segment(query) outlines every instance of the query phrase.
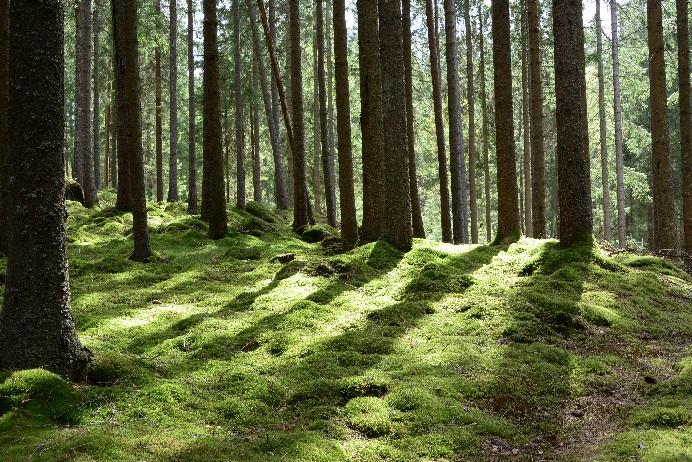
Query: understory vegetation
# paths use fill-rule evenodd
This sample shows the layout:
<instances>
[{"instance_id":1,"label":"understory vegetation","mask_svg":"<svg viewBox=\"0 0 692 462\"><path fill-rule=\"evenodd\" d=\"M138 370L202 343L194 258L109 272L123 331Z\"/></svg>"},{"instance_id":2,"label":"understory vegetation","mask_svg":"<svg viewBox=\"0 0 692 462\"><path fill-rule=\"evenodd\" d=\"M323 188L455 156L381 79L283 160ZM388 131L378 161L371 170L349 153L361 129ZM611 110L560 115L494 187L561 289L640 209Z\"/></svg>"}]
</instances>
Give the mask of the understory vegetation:
<instances>
[{"instance_id":1,"label":"understory vegetation","mask_svg":"<svg viewBox=\"0 0 692 462\"><path fill-rule=\"evenodd\" d=\"M555 241L524 239L509 246L452 245L417 239L411 252L401 253L381 241L348 251L327 226L309 230L309 244L290 231L289 216L252 202L245 210L229 210L229 237L209 242L204 222L186 214L183 204L151 204L148 209L153 258L147 264L131 262L131 215L114 212L106 196L102 207L91 211L69 202L69 261L75 323L82 342L95 354L87 383L72 385L47 371L33 370L0 376L0 461L399 461L514 460L692 461L692 280L673 264L655 257L623 253L609 255L591 246L562 250Z\"/></svg>"}]
</instances>

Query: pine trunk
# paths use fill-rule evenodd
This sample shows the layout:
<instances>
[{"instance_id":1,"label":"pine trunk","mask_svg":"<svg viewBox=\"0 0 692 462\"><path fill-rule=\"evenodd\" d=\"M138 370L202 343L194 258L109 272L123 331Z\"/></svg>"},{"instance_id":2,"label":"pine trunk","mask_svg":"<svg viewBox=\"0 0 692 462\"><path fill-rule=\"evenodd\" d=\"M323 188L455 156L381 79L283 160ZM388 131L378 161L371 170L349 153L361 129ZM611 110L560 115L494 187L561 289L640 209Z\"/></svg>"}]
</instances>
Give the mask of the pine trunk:
<instances>
[{"instance_id":1,"label":"pine trunk","mask_svg":"<svg viewBox=\"0 0 692 462\"><path fill-rule=\"evenodd\" d=\"M527 237L533 237L532 204L531 177L531 152L529 104L530 98L529 82L532 69L529 68L528 61L527 18L527 12L522 4L521 19L521 26L522 48L521 53L522 75L521 79L522 97L522 129L523 151L523 200L524 232Z\"/></svg>"},{"instance_id":2,"label":"pine trunk","mask_svg":"<svg viewBox=\"0 0 692 462\"><path fill-rule=\"evenodd\" d=\"M161 49L157 46L155 50L155 128L156 172L156 199L158 203L163 201L164 182L163 179L163 154L162 147L163 139L162 116L162 86ZM157 18L161 16L161 0L156 0L155 9Z\"/></svg>"},{"instance_id":3,"label":"pine trunk","mask_svg":"<svg viewBox=\"0 0 692 462\"><path fill-rule=\"evenodd\" d=\"M605 101L605 89L602 53L602 35L600 6L601 0L596 0L595 24L597 40L597 56L599 99L599 134L602 184L603 230L603 237L604 241L610 241L610 197L609 172L606 130Z\"/></svg>"},{"instance_id":4,"label":"pine trunk","mask_svg":"<svg viewBox=\"0 0 692 462\"><path fill-rule=\"evenodd\" d=\"M313 157L312 176L314 204L315 211L320 214L323 214L322 206L321 155L322 145L321 138L320 103L319 97L318 72L317 35L317 25L315 24L313 47L313 109L312 113L313 119Z\"/></svg>"},{"instance_id":5,"label":"pine trunk","mask_svg":"<svg viewBox=\"0 0 692 462\"><path fill-rule=\"evenodd\" d=\"M479 73L481 97L482 127L482 135L484 174L485 217L486 236L487 242L491 242L492 238L491 199L491 189L489 153L489 140L488 117L486 88L485 73L485 51L484 46L485 26L482 14L482 6L479 6L479 22L480 26L479 37L480 69Z\"/></svg>"},{"instance_id":6,"label":"pine trunk","mask_svg":"<svg viewBox=\"0 0 692 462\"><path fill-rule=\"evenodd\" d=\"M277 207L280 209L287 209L292 196L288 189L288 184L292 179L285 176L284 164L281 158L280 153L281 146L279 138L277 148L279 151L279 158L275 162L275 168L279 168L279 174L281 177L283 186L279 190L281 195L277 197ZM279 97L277 81L273 73L274 72L270 72L271 84L271 123L276 134L280 138L280 119L281 105ZM276 24L274 0L269 0L268 4L269 12L269 24L271 24L272 35L275 36L273 32L274 24ZM291 155L287 153L287 157Z\"/></svg>"},{"instance_id":7,"label":"pine trunk","mask_svg":"<svg viewBox=\"0 0 692 462\"><path fill-rule=\"evenodd\" d=\"M92 63L92 0L80 0L80 24L82 47L82 55L78 58L81 62L80 71L80 82L81 102L79 114L81 155L82 161L82 186L84 193L84 207L90 208L98 203L96 187L94 180L94 160L92 132L97 127L92 127L92 115L91 111L92 89L91 69Z\"/></svg>"},{"instance_id":8,"label":"pine trunk","mask_svg":"<svg viewBox=\"0 0 692 462\"><path fill-rule=\"evenodd\" d=\"M624 142L622 128L622 117L621 94L619 62L618 17L617 16L617 0L611 0L610 6L611 11L612 50L613 72L613 92L615 145L616 157L617 206L617 220L618 238L619 248L626 248L626 222L625 199L624 172Z\"/></svg>"},{"instance_id":9,"label":"pine trunk","mask_svg":"<svg viewBox=\"0 0 692 462\"><path fill-rule=\"evenodd\" d=\"M9 67L9 0L0 0L0 254L6 255L8 250L8 238L7 231L8 223L7 216L8 210L7 206L8 194L8 122L9 84L8 65Z\"/></svg>"},{"instance_id":10,"label":"pine trunk","mask_svg":"<svg viewBox=\"0 0 692 462\"><path fill-rule=\"evenodd\" d=\"M680 128L682 176L683 204L683 249L688 254L692 254L692 124L690 92L689 34L689 28L688 5L687 0L676 0L677 26L678 61L679 96L680 112Z\"/></svg>"},{"instance_id":11,"label":"pine trunk","mask_svg":"<svg viewBox=\"0 0 692 462\"><path fill-rule=\"evenodd\" d=\"M188 161L188 213L193 214L198 214L198 209L197 176L196 145L195 75L194 46L194 13L193 0L187 0L187 51L188 73Z\"/></svg>"},{"instance_id":12,"label":"pine trunk","mask_svg":"<svg viewBox=\"0 0 692 462\"><path fill-rule=\"evenodd\" d=\"M169 29L169 90L170 116L169 121L170 137L169 141L170 145L169 162L169 180L167 202L175 202L179 201L178 177L178 130L177 104L177 80L178 76L177 55L178 22L177 11L177 0L169 0L169 16L170 20Z\"/></svg>"},{"instance_id":13,"label":"pine trunk","mask_svg":"<svg viewBox=\"0 0 692 462\"><path fill-rule=\"evenodd\" d=\"M471 227L471 243L479 243L478 218L478 198L476 182L476 137L475 114L475 93L473 63L473 44L470 5L470 1L466 0L465 5L465 17L464 15L466 34L466 59L467 81L468 123L468 128L469 132L468 139L469 179L470 223Z\"/></svg>"},{"instance_id":14,"label":"pine trunk","mask_svg":"<svg viewBox=\"0 0 692 462\"><path fill-rule=\"evenodd\" d=\"M253 66L252 99L250 108L251 112L251 134L252 156L253 199L256 202L262 202L261 171L260 145L259 124L259 117L257 105L257 95L256 91L257 87L257 60L253 60Z\"/></svg>"},{"instance_id":15,"label":"pine trunk","mask_svg":"<svg viewBox=\"0 0 692 462\"><path fill-rule=\"evenodd\" d=\"M531 184L532 228L534 238L546 238L545 221L545 171L544 148L542 71L540 18L539 9L539 0L527 0L528 32L529 49L528 53L530 74L530 109L531 127L530 131L531 143Z\"/></svg>"},{"instance_id":16,"label":"pine trunk","mask_svg":"<svg viewBox=\"0 0 692 462\"><path fill-rule=\"evenodd\" d=\"M93 11L93 123L93 141L94 183L97 190L101 188L100 153L100 19L99 15L100 11L100 0L95 0Z\"/></svg>"}]
</instances>

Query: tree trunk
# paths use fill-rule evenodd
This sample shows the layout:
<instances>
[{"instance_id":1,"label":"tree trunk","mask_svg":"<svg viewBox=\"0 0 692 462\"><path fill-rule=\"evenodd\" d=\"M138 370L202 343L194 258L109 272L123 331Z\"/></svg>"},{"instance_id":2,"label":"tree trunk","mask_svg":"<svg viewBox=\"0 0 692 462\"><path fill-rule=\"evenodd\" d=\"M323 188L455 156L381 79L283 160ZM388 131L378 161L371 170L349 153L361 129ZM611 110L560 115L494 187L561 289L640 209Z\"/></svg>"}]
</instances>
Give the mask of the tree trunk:
<instances>
[{"instance_id":1,"label":"tree trunk","mask_svg":"<svg viewBox=\"0 0 692 462\"><path fill-rule=\"evenodd\" d=\"M94 183L96 190L100 189L101 182L100 159L100 74L100 21L99 17L100 9L100 0L95 0L93 11L93 124L93 147Z\"/></svg>"},{"instance_id":2,"label":"tree trunk","mask_svg":"<svg viewBox=\"0 0 692 462\"><path fill-rule=\"evenodd\" d=\"M522 5L521 18L521 26L522 48L521 53L522 75L521 79L522 97L522 120L523 160L523 197L524 225L525 235L528 237L533 237L532 205L531 177L531 148L530 131L529 108L530 92L528 84L532 70L528 64L528 45L526 28L527 22L527 14L525 5Z\"/></svg>"},{"instance_id":3,"label":"tree trunk","mask_svg":"<svg viewBox=\"0 0 692 462\"><path fill-rule=\"evenodd\" d=\"M230 189L231 191L230 164L231 137L230 130L230 119L228 105L228 98L225 94L222 98L223 102L223 111L222 115L223 119L222 134L223 158L225 185L225 199L226 203L230 203L231 197Z\"/></svg>"},{"instance_id":4,"label":"tree trunk","mask_svg":"<svg viewBox=\"0 0 692 462\"><path fill-rule=\"evenodd\" d=\"M613 84L614 96L613 100L614 108L614 120L616 163L617 197L617 223L619 248L626 248L626 223L625 200L624 171L624 143L622 129L622 115L620 82L619 59L618 27L617 14L617 0L611 0L611 22L612 40Z\"/></svg>"},{"instance_id":5,"label":"tree trunk","mask_svg":"<svg viewBox=\"0 0 692 462\"><path fill-rule=\"evenodd\" d=\"M383 214L380 232L380 238L400 249L407 250L411 248L413 239L408 162L409 164L406 118L406 100L404 70L403 35L401 16L401 6L399 1L378 0L381 75L382 83L382 107L388 110L383 111L384 145L384 204L387 213Z\"/></svg>"},{"instance_id":6,"label":"tree trunk","mask_svg":"<svg viewBox=\"0 0 692 462\"><path fill-rule=\"evenodd\" d=\"M204 46L203 101L204 122L203 127L203 179L207 184L205 189L203 186L202 210L206 212L206 217L209 223L209 238L214 239L221 239L227 234L227 225L226 208L224 198L223 160L221 138L220 103L219 70L217 4L216 0L203 0L204 28L203 26Z\"/></svg>"},{"instance_id":7,"label":"tree trunk","mask_svg":"<svg viewBox=\"0 0 692 462\"><path fill-rule=\"evenodd\" d=\"M379 238L384 212L384 158L382 80L379 50L378 13L377 2L372 0L358 0L357 3L361 107L360 122L362 134L363 194L363 217L361 235L361 242L372 242Z\"/></svg>"},{"instance_id":8,"label":"tree trunk","mask_svg":"<svg viewBox=\"0 0 692 462\"><path fill-rule=\"evenodd\" d=\"M478 218L478 213L476 177L476 139L475 116L475 93L473 71L473 44L470 5L470 1L466 0L465 5L466 52L468 116L468 128L469 132L468 139L469 172L469 190L470 212L471 236L471 243L479 243Z\"/></svg>"},{"instance_id":9,"label":"tree trunk","mask_svg":"<svg viewBox=\"0 0 692 462\"><path fill-rule=\"evenodd\" d=\"M117 190L118 196L120 196L119 182L120 180L119 173L119 167L117 151L117 120L116 111L115 90L114 91L115 83L115 77L114 75L111 84L111 102L110 106L111 114L110 121L111 119L110 142L110 156L109 160L110 172L110 181L113 188ZM112 71L114 69L112 65L111 67ZM117 203L116 204L116 208L118 208Z\"/></svg>"},{"instance_id":10,"label":"tree trunk","mask_svg":"<svg viewBox=\"0 0 692 462\"><path fill-rule=\"evenodd\" d=\"M448 95L449 138L450 148L451 180L453 242L459 244L468 242L468 203L465 182L466 175L465 167L461 112L461 95L459 74L455 2L451 0L444 0L445 31Z\"/></svg>"},{"instance_id":11,"label":"tree trunk","mask_svg":"<svg viewBox=\"0 0 692 462\"><path fill-rule=\"evenodd\" d=\"M246 180L244 143L245 139L245 134L244 129L245 123L243 111L241 68L242 64L240 50L240 0L234 0L232 6L234 27L233 32L234 68L234 98L235 140L236 164L236 204L238 208L244 208L246 204Z\"/></svg>"},{"instance_id":12,"label":"tree trunk","mask_svg":"<svg viewBox=\"0 0 692 462\"><path fill-rule=\"evenodd\" d=\"M449 182L447 170L448 169L445 140L445 133L443 113L439 53L439 39L437 35L436 18L433 5L433 0L426 0L426 19L432 83L437 150L438 164L438 175L440 187L441 225L443 242L452 242L452 232L450 203Z\"/></svg>"},{"instance_id":13,"label":"tree trunk","mask_svg":"<svg viewBox=\"0 0 692 462\"><path fill-rule=\"evenodd\" d=\"M285 68L284 73L286 81L285 86L285 103L288 109L292 114L292 100L291 93L292 89L291 76L291 43L289 29L289 11L290 5L288 0L285 0L284 3L286 10L285 30L284 37L285 48L284 52L285 56ZM289 135L286 131L285 135L287 147L286 152L287 156L287 168L289 180L288 191L290 200L289 205L293 206L293 199L295 195L295 190L293 181L295 176L294 169L293 147L291 141L293 134ZM272 23L274 28L276 23Z\"/></svg>"},{"instance_id":14,"label":"tree trunk","mask_svg":"<svg viewBox=\"0 0 692 462\"><path fill-rule=\"evenodd\" d=\"M156 176L157 180L156 193L157 202L163 202L163 156L162 145L163 141L162 114L162 88L161 51L158 45L155 50L155 122ZM161 0L156 0L155 9L157 18L161 17Z\"/></svg>"},{"instance_id":15,"label":"tree trunk","mask_svg":"<svg viewBox=\"0 0 692 462\"><path fill-rule=\"evenodd\" d=\"M7 228L9 223L7 219L8 207L7 201L8 197L8 121L9 85L8 65L9 67L9 0L0 0L0 253L6 255L8 251L8 241Z\"/></svg>"},{"instance_id":16,"label":"tree trunk","mask_svg":"<svg viewBox=\"0 0 692 462\"><path fill-rule=\"evenodd\" d=\"M605 89L603 65L602 52L602 35L600 6L601 0L596 0L596 6L595 21L597 41L597 55L599 98L599 134L602 180L602 191L603 197L602 201L603 213L603 239L610 242L610 192L609 179L608 156L606 135L605 96Z\"/></svg>"},{"instance_id":17,"label":"tree trunk","mask_svg":"<svg viewBox=\"0 0 692 462\"><path fill-rule=\"evenodd\" d=\"M104 151L104 173L103 177L104 183L104 189L109 190L110 166L109 162L110 160L110 143L111 121L111 116L110 102L105 106L104 123L104 144L105 142Z\"/></svg>"},{"instance_id":18,"label":"tree trunk","mask_svg":"<svg viewBox=\"0 0 692 462\"><path fill-rule=\"evenodd\" d=\"M118 143L120 156L128 158L129 172L130 203L133 216L133 225L134 251L130 259L137 261L146 261L151 255L149 244L143 162L140 88L137 25L137 7L136 0L121 0L112 2L112 12L114 36L117 111L118 115Z\"/></svg>"},{"instance_id":19,"label":"tree trunk","mask_svg":"<svg viewBox=\"0 0 692 462\"><path fill-rule=\"evenodd\" d=\"M495 119L497 170L498 206L498 225L496 241L500 242L518 239L520 228L518 208L515 150L513 137L514 133L511 58L509 4L508 0L494 0L492 7L492 22L494 73Z\"/></svg>"},{"instance_id":20,"label":"tree trunk","mask_svg":"<svg viewBox=\"0 0 692 462\"><path fill-rule=\"evenodd\" d=\"M582 17L582 0L553 0L553 22L555 69L557 142L556 149L557 158L560 220L559 229L561 244L567 246L587 242L592 238L592 219L591 188L589 163L587 105L585 89L586 85L585 75L584 37Z\"/></svg>"},{"instance_id":21,"label":"tree trunk","mask_svg":"<svg viewBox=\"0 0 692 462\"><path fill-rule=\"evenodd\" d=\"M77 58L81 61L80 72L80 84L81 102L79 114L80 136L80 141L82 164L81 183L84 193L85 207L90 208L98 203L97 193L94 178L94 172L93 141L91 135L92 129L96 131L96 127L92 127L91 109L92 89L91 85L92 45L92 17L91 0L80 0L80 21L79 28L81 32L82 54Z\"/></svg>"},{"instance_id":22,"label":"tree trunk","mask_svg":"<svg viewBox=\"0 0 692 462\"><path fill-rule=\"evenodd\" d=\"M75 94L74 98L75 102L74 129L73 177L81 184L83 184L83 154L84 148L82 144L84 140L82 116L84 103L83 99L84 93L83 71L85 50L84 35L84 20L82 16L82 12L83 8L82 4L83 0L77 0L75 11L75 75L74 84Z\"/></svg>"},{"instance_id":23,"label":"tree trunk","mask_svg":"<svg viewBox=\"0 0 692 462\"><path fill-rule=\"evenodd\" d=\"M542 73L540 17L539 10L539 0L527 0L528 14L529 70L530 85L531 149L531 182L532 230L535 238L546 238L545 221L545 172L544 149Z\"/></svg>"},{"instance_id":24,"label":"tree trunk","mask_svg":"<svg viewBox=\"0 0 692 462\"><path fill-rule=\"evenodd\" d=\"M197 177L196 144L195 78L194 72L195 70L194 53L194 11L193 0L187 0L187 50L188 72L188 152L188 214L198 214L198 208Z\"/></svg>"},{"instance_id":25,"label":"tree trunk","mask_svg":"<svg viewBox=\"0 0 692 462\"><path fill-rule=\"evenodd\" d=\"M280 102L277 83L276 79L272 72L269 71L271 83L271 124L278 137L280 137ZM279 173L282 179L283 187L279 189L282 195L277 197L277 207L280 209L288 209L292 194L288 190L288 183L293 180L285 176L284 164L280 156L275 163L275 168L279 168ZM269 10L269 23L273 29L276 22L275 13L274 0L269 0L268 4ZM277 147L280 154L281 144L279 139ZM287 153L287 157L291 155ZM274 35L272 30L272 35Z\"/></svg>"},{"instance_id":26,"label":"tree trunk","mask_svg":"<svg viewBox=\"0 0 692 462\"><path fill-rule=\"evenodd\" d=\"M675 239L673 215L674 211L673 201L672 180L667 115L667 99L663 40L661 0L647 0L647 16L649 63L649 71L651 111L652 157L654 219L654 250L675 249Z\"/></svg>"},{"instance_id":27,"label":"tree trunk","mask_svg":"<svg viewBox=\"0 0 692 462\"><path fill-rule=\"evenodd\" d=\"M169 141L170 145L169 162L169 185L167 199L168 202L175 202L179 201L178 179L178 129L177 106L177 78L178 74L177 59L177 43L178 33L177 0L169 0L169 13L170 17L169 34L169 79L170 117L169 121L170 137Z\"/></svg>"},{"instance_id":28,"label":"tree trunk","mask_svg":"<svg viewBox=\"0 0 692 462\"><path fill-rule=\"evenodd\" d=\"M253 62L252 100L250 109L251 111L251 134L252 156L253 198L254 202L262 202L261 171L260 146L259 121L259 117L257 105L257 76L258 72L257 67L257 58Z\"/></svg>"},{"instance_id":29,"label":"tree trunk","mask_svg":"<svg viewBox=\"0 0 692 462\"><path fill-rule=\"evenodd\" d=\"M321 174L321 148L322 150L321 137L320 104L319 96L318 73L317 33L317 23L315 23L315 28L313 40L313 109L312 113L313 119L313 163L312 172L314 203L315 211L320 214L323 214L322 207L322 195L321 191L322 187Z\"/></svg>"},{"instance_id":30,"label":"tree trunk","mask_svg":"<svg viewBox=\"0 0 692 462\"><path fill-rule=\"evenodd\" d=\"M425 233L422 215L418 185L415 146L414 125L413 94L412 78L411 11L411 0L402 0L402 19L403 41L404 63L405 77L407 129L409 174L409 179L412 219L413 231L414 237L421 238L425 238Z\"/></svg>"},{"instance_id":31,"label":"tree trunk","mask_svg":"<svg viewBox=\"0 0 692 462\"><path fill-rule=\"evenodd\" d=\"M485 53L484 46L485 26L482 14L482 5L479 5L479 22L480 26L479 35L480 71L479 76L480 82L482 122L482 141L484 172L485 219L486 235L487 242L491 242L492 238L491 203L491 187L489 163L489 139L488 118L486 88L485 75Z\"/></svg>"},{"instance_id":32,"label":"tree trunk","mask_svg":"<svg viewBox=\"0 0 692 462\"><path fill-rule=\"evenodd\" d=\"M688 5L687 0L676 0L677 26L678 61L679 97L680 111L680 127L681 151L683 202L683 248L686 253L692 254L692 125L690 91L689 37L689 28Z\"/></svg>"},{"instance_id":33,"label":"tree trunk","mask_svg":"<svg viewBox=\"0 0 692 462\"><path fill-rule=\"evenodd\" d=\"M334 43L337 123L338 145L339 175L340 208L341 216L341 238L352 245L358 242L358 226L356 214L351 135L351 124L349 78L346 16L344 0L334 0L333 11Z\"/></svg>"}]
</instances>

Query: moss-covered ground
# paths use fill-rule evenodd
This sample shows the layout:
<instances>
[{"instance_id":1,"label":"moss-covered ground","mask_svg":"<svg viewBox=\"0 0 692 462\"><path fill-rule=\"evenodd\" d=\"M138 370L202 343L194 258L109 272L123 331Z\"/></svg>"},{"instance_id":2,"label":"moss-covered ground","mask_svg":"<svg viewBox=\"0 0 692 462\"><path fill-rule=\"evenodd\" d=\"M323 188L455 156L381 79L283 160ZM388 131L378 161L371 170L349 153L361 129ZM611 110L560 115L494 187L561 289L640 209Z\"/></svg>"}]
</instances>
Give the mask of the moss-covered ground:
<instances>
[{"instance_id":1,"label":"moss-covered ground","mask_svg":"<svg viewBox=\"0 0 692 462\"><path fill-rule=\"evenodd\" d=\"M420 240L405 255L380 242L341 253L336 239L308 244L289 232L288 216L251 204L250 212L230 210L230 236L214 243L206 239L205 224L185 214L182 204L149 206L152 247L157 253L149 264L131 263L131 218L105 207L91 212L69 203L69 260L75 322L83 343L93 351L96 359L87 383L74 386L43 370L0 374L0 461L412 461L506 460L692 461L692 279L673 265L657 258L625 254L610 257L593 248L561 250L555 242L524 239L510 246L455 246Z\"/></svg>"}]
</instances>

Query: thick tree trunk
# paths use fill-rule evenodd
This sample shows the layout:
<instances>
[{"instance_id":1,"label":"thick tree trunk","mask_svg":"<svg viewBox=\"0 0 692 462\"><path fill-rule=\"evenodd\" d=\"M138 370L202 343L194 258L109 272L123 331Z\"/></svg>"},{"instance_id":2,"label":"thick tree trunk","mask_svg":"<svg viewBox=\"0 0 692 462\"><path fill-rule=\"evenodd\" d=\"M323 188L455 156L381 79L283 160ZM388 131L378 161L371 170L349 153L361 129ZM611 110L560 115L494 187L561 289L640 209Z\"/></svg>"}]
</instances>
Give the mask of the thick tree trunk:
<instances>
[{"instance_id":1,"label":"thick tree trunk","mask_svg":"<svg viewBox=\"0 0 692 462\"><path fill-rule=\"evenodd\" d=\"M179 201L178 179L178 130L177 104L177 78L178 74L177 57L178 20L177 13L177 0L169 0L169 14L170 18L169 31L169 89L170 117L169 121L170 137L169 141L170 145L169 162L169 183L167 199L168 202L175 202Z\"/></svg>"},{"instance_id":2,"label":"thick tree trunk","mask_svg":"<svg viewBox=\"0 0 692 462\"><path fill-rule=\"evenodd\" d=\"M380 232L380 238L400 249L406 250L411 248L413 239L408 162L408 146L406 132L406 103L403 48L403 37L400 2L391 0L378 0L381 75L382 83L382 106L388 109L383 111L384 151L384 205L387 212L383 214Z\"/></svg>"},{"instance_id":3,"label":"thick tree trunk","mask_svg":"<svg viewBox=\"0 0 692 462\"><path fill-rule=\"evenodd\" d=\"M448 166L446 153L445 134L442 100L439 52L439 39L437 35L436 18L433 5L433 0L426 0L426 20L432 82L434 112L438 165L438 175L440 187L441 226L443 242L452 242L452 231L448 171Z\"/></svg>"},{"instance_id":4,"label":"thick tree trunk","mask_svg":"<svg viewBox=\"0 0 692 462\"><path fill-rule=\"evenodd\" d=\"M484 46L485 26L482 14L482 6L479 4L479 22L480 26L479 35L480 70L479 74L481 97L482 127L482 141L484 172L485 219L486 235L487 242L491 242L492 238L491 199L491 186L489 162L489 139L488 118L485 73L485 51Z\"/></svg>"},{"instance_id":5,"label":"thick tree trunk","mask_svg":"<svg viewBox=\"0 0 692 462\"><path fill-rule=\"evenodd\" d=\"M221 139L220 100L219 73L217 2L213 0L203 0L204 24L203 28L204 44L203 103L204 122L203 127L203 179L206 183L206 188L203 186L202 209L209 223L209 238L214 239L221 239L227 234L227 220L224 196L223 161Z\"/></svg>"},{"instance_id":6,"label":"thick tree trunk","mask_svg":"<svg viewBox=\"0 0 692 462\"><path fill-rule=\"evenodd\" d=\"M372 0L357 0L361 107L360 122L362 134L363 194L363 218L361 236L362 242L372 242L379 238L384 212L384 162L382 81L379 48L378 15L377 2Z\"/></svg>"},{"instance_id":7,"label":"thick tree trunk","mask_svg":"<svg viewBox=\"0 0 692 462\"><path fill-rule=\"evenodd\" d=\"M42 367L74 380L82 380L92 355L77 339L71 313L66 244L66 217L64 199L64 57L64 2L56 0L12 0L9 11L9 20L12 25L8 43L14 57L9 65L9 99L8 162L12 166L13 186L9 194L9 220L12 224L5 282L4 306L0 313L0 369L28 369ZM5 13L7 4L0 6Z\"/></svg>"},{"instance_id":8,"label":"thick tree trunk","mask_svg":"<svg viewBox=\"0 0 692 462\"><path fill-rule=\"evenodd\" d=\"M599 96L599 134L602 182L602 192L603 196L602 200L603 214L603 239L610 242L610 194L609 177L608 156L606 136L605 95L605 89L603 65L601 16L600 11L600 6L601 0L596 0L596 5L595 24L597 39L597 56Z\"/></svg>"},{"instance_id":9,"label":"thick tree trunk","mask_svg":"<svg viewBox=\"0 0 692 462\"><path fill-rule=\"evenodd\" d=\"M93 124L93 145L94 179L95 189L100 189L101 184L100 157L100 39L100 0L95 0L93 11Z\"/></svg>"},{"instance_id":10,"label":"thick tree trunk","mask_svg":"<svg viewBox=\"0 0 692 462\"><path fill-rule=\"evenodd\" d=\"M149 244L143 162L140 88L137 25L137 7L136 0L121 0L112 3L112 12L114 36L115 66L118 121L117 125L119 154L128 159L129 173L130 202L133 216L133 225L134 251L130 259L137 261L146 261L151 255Z\"/></svg>"},{"instance_id":11,"label":"thick tree trunk","mask_svg":"<svg viewBox=\"0 0 692 462\"><path fill-rule=\"evenodd\" d=\"M675 249L675 239L673 215L674 211L669 140L667 117L667 101L663 38L661 0L647 0L647 16L649 63L649 72L651 112L652 156L653 198L654 215L653 219L654 235L654 250Z\"/></svg>"},{"instance_id":12,"label":"thick tree trunk","mask_svg":"<svg viewBox=\"0 0 692 462\"><path fill-rule=\"evenodd\" d=\"M448 95L449 138L450 150L451 179L453 240L455 244L468 243L468 207L467 192L465 182L466 174L465 167L461 112L461 94L459 76L457 36L455 4L454 0L444 0L445 31Z\"/></svg>"},{"instance_id":13,"label":"thick tree trunk","mask_svg":"<svg viewBox=\"0 0 692 462\"><path fill-rule=\"evenodd\" d=\"M523 195L524 229L525 235L529 237L533 237L532 205L531 176L531 148L530 129L529 110L530 92L528 84L531 71L528 64L527 15L526 10L522 4L521 19L521 30L522 44L521 59L522 75L521 79L522 99L522 129L523 151Z\"/></svg>"},{"instance_id":14,"label":"thick tree trunk","mask_svg":"<svg viewBox=\"0 0 692 462\"><path fill-rule=\"evenodd\" d=\"M466 0L465 5L465 17L464 15L466 34L466 59L467 81L468 119L468 128L469 132L468 139L469 177L470 224L471 226L471 243L479 243L478 218L478 198L476 182L476 137L475 114L475 94L473 66L473 44L470 5L469 0Z\"/></svg>"},{"instance_id":15,"label":"thick tree trunk","mask_svg":"<svg viewBox=\"0 0 692 462\"><path fill-rule=\"evenodd\" d=\"M529 56L530 82L531 151L531 182L532 230L535 238L546 238L545 221L545 171L544 148L543 111L543 99L542 76L541 39L539 5L539 0L527 0Z\"/></svg>"},{"instance_id":16,"label":"thick tree trunk","mask_svg":"<svg viewBox=\"0 0 692 462\"><path fill-rule=\"evenodd\" d=\"M589 164L588 129L585 71L584 38L582 15L582 0L553 0L553 32L555 40L555 75L557 142L557 157L560 221L559 231L561 244L565 246L586 242L592 238L592 217L591 188Z\"/></svg>"},{"instance_id":17,"label":"thick tree trunk","mask_svg":"<svg viewBox=\"0 0 692 462\"><path fill-rule=\"evenodd\" d=\"M188 161L188 213L193 214L198 214L198 209L197 176L196 145L195 75L194 46L194 11L193 0L187 0L187 51L188 73Z\"/></svg>"},{"instance_id":18,"label":"thick tree trunk","mask_svg":"<svg viewBox=\"0 0 692 462\"><path fill-rule=\"evenodd\" d=\"M680 131L683 201L683 248L686 253L692 254L692 124L690 92L689 34L689 28L688 5L687 0L676 0L678 60L679 99L680 109Z\"/></svg>"},{"instance_id":19,"label":"thick tree trunk","mask_svg":"<svg viewBox=\"0 0 692 462\"><path fill-rule=\"evenodd\" d=\"M612 51L613 71L613 84L614 96L613 100L614 110L614 121L616 164L617 196L617 220L618 238L619 248L626 248L626 223L625 200L624 171L624 142L622 128L622 114L620 82L619 59L618 25L617 14L617 0L611 0L610 4L611 10Z\"/></svg>"},{"instance_id":20,"label":"thick tree trunk","mask_svg":"<svg viewBox=\"0 0 692 462\"><path fill-rule=\"evenodd\" d=\"M344 0L334 0L333 16L336 93L337 126L338 142L339 180L341 223L341 238L351 244L358 243L358 226L356 214L351 135L351 122L348 60L347 31Z\"/></svg>"},{"instance_id":21,"label":"thick tree trunk","mask_svg":"<svg viewBox=\"0 0 692 462\"><path fill-rule=\"evenodd\" d=\"M0 254L6 255L8 250L8 241L7 228L8 224L7 215L8 210L7 206L8 194L8 121L9 85L9 0L0 0Z\"/></svg>"},{"instance_id":22,"label":"thick tree trunk","mask_svg":"<svg viewBox=\"0 0 692 462\"><path fill-rule=\"evenodd\" d=\"M158 45L155 50L155 128L156 172L156 199L158 203L163 201L164 182L163 177L163 149L162 145L163 141L162 114L162 86L161 51ZM161 0L156 0L155 6L156 16L161 17Z\"/></svg>"},{"instance_id":23,"label":"thick tree trunk","mask_svg":"<svg viewBox=\"0 0 692 462\"><path fill-rule=\"evenodd\" d=\"M492 7L492 25L494 70L495 118L497 169L498 206L498 224L496 242L518 239L520 231L514 138L511 57L509 6L508 0L494 0Z\"/></svg>"}]
</instances>

